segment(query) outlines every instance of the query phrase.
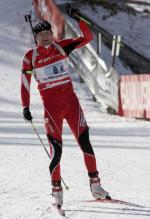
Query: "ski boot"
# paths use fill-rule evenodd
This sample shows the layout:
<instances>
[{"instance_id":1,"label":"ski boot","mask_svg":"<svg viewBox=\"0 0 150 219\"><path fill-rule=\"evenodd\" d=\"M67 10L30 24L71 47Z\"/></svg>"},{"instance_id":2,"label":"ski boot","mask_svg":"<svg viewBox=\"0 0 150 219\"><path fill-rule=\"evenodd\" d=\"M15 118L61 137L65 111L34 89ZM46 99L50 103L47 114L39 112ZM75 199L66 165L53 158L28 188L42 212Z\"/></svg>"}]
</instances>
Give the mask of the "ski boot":
<instances>
[{"instance_id":1,"label":"ski boot","mask_svg":"<svg viewBox=\"0 0 150 219\"><path fill-rule=\"evenodd\" d=\"M52 182L52 204L58 207L58 209L59 207L60 209L63 204L63 190L60 182Z\"/></svg>"},{"instance_id":2,"label":"ski boot","mask_svg":"<svg viewBox=\"0 0 150 219\"><path fill-rule=\"evenodd\" d=\"M90 186L91 192L94 198L99 199L111 199L111 196L110 198L109 193L102 188L100 182L100 178L98 177L93 177L95 178L90 178Z\"/></svg>"}]
</instances>

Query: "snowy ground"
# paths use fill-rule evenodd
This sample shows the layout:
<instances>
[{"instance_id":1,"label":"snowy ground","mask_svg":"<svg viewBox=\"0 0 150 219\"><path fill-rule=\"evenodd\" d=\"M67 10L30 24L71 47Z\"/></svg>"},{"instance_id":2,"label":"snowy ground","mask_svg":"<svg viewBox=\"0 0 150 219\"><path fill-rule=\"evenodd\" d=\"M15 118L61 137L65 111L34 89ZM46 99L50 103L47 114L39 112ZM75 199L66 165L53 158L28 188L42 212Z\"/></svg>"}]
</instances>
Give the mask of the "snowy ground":
<instances>
[{"instance_id":1,"label":"snowy ground","mask_svg":"<svg viewBox=\"0 0 150 219\"><path fill-rule=\"evenodd\" d=\"M64 208L66 211L67 218L82 219L80 218L89 219L145 219L150 217L150 163L149 159L150 155L150 126L149 122L123 118L102 114L97 103L93 102L90 93L84 84L80 84L76 73L73 73L74 86L79 97L87 119L90 128L90 136L95 152L102 182L106 190L110 191L112 197L145 206L145 208L130 207L112 204L86 203L82 201L92 198L89 188L88 180L83 161L81 152L76 143L66 123L64 125L64 144L62 162L62 175L64 179L69 187L69 191L64 191ZM22 57L25 51L32 45L28 26L24 21L23 14L30 10L31 4L30 0L23 1L13 0L11 6L8 0L0 0L0 7L0 78L1 83L0 90L0 219L57 219L61 217L54 213L50 207L51 199L51 188L48 168L49 160L35 134L32 130L31 126L22 119L22 110L20 104L20 72ZM35 89L35 84L33 82L31 96L31 107L34 118L35 124L38 129L45 144L48 145L44 133L42 115L43 111L38 93Z\"/></svg>"}]
</instances>

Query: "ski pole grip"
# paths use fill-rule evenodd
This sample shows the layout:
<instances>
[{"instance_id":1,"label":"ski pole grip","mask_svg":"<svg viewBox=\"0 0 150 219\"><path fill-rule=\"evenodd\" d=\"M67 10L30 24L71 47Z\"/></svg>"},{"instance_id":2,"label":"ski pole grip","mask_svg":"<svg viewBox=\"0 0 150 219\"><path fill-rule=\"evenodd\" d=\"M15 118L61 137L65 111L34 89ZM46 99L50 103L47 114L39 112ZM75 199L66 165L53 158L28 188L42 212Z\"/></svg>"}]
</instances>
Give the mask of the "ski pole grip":
<instances>
[{"instance_id":1,"label":"ski pole grip","mask_svg":"<svg viewBox=\"0 0 150 219\"><path fill-rule=\"evenodd\" d=\"M29 23L31 28L34 39L35 44L37 44L36 38L33 30L32 21L31 13L24 16L26 22Z\"/></svg>"},{"instance_id":2,"label":"ski pole grip","mask_svg":"<svg viewBox=\"0 0 150 219\"><path fill-rule=\"evenodd\" d=\"M66 12L69 13L69 12L71 8L71 6L68 2L65 7Z\"/></svg>"},{"instance_id":3,"label":"ski pole grip","mask_svg":"<svg viewBox=\"0 0 150 219\"><path fill-rule=\"evenodd\" d=\"M67 3L65 7L66 13L72 17L73 18L78 20L78 18L79 10L75 8L74 7L73 9L71 5Z\"/></svg>"},{"instance_id":4,"label":"ski pole grip","mask_svg":"<svg viewBox=\"0 0 150 219\"><path fill-rule=\"evenodd\" d=\"M81 15L79 10L75 8L72 8L72 7L68 2L65 7L66 13L72 17L73 18L77 20L78 21L82 20L90 26L92 26L91 22L89 21Z\"/></svg>"},{"instance_id":5,"label":"ski pole grip","mask_svg":"<svg viewBox=\"0 0 150 219\"><path fill-rule=\"evenodd\" d=\"M31 22L31 14L29 14L27 15L24 16L26 22Z\"/></svg>"}]
</instances>

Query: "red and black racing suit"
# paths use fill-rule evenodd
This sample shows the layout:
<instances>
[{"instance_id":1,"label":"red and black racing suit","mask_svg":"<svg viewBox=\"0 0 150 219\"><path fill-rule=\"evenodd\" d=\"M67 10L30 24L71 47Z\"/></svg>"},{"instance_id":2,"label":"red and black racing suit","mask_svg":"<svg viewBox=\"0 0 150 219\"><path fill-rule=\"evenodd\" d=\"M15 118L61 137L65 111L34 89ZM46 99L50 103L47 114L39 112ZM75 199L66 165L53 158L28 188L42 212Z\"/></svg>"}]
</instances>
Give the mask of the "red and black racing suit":
<instances>
[{"instance_id":1,"label":"red and black racing suit","mask_svg":"<svg viewBox=\"0 0 150 219\"><path fill-rule=\"evenodd\" d=\"M68 57L71 51L75 49L83 46L90 42L94 38L88 26L82 20L78 23L83 34L83 36L75 38L61 40L56 43L53 42L48 48L43 47L39 46L35 49L29 50L25 55L23 60L22 75L21 91L22 103L23 107L29 107L30 103L30 84L32 73L34 75L38 84L38 87L43 103L45 115L45 122L46 132L50 146L50 150L51 162L49 167L51 176L52 182L56 182L61 180L60 171L60 162L62 151L62 129L63 119L67 119L66 120L75 136L75 137L81 148L83 152L85 164L88 172L89 176L95 176L92 174L97 174L96 159L91 145L89 140L89 136L88 127L82 110L77 97L74 91L69 73L68 61Z\"/></svg>"}]
</instances>

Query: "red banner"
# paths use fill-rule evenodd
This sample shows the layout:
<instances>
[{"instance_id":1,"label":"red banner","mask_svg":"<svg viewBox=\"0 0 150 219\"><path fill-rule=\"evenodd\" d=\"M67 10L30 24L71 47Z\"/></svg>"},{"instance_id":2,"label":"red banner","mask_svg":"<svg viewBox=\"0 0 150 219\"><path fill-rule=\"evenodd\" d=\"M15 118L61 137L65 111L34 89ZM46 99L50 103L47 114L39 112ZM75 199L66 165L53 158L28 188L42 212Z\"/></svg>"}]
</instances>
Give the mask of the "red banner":
<instances>
[{"instance_id":1,"label":"red banner","mask_svg":"<svg viewBox=\"0 0 150 219\"><path fill-rule=\"evenodd\" d=\"M51 0L33 0L33 4L34 4L35 11L38 17L49 22L52 26L53 36L55 40L59 40L63 38L65 26L65 20L63 16L58 8L55 3Z\"/></svg>"},{"instance_id":2,"label":"red banner","mask_svg":"<svg viewBox=\"0 0 150 219\"><path fill-rule=\"evenodd\" d=\"M141 74L139 75L127 75L121 76L120 86L119 103L119 115L128 117L139 118L144 118L146 119L150 118L150 75L145 74Z\"/></svg>"}]
</instances>

